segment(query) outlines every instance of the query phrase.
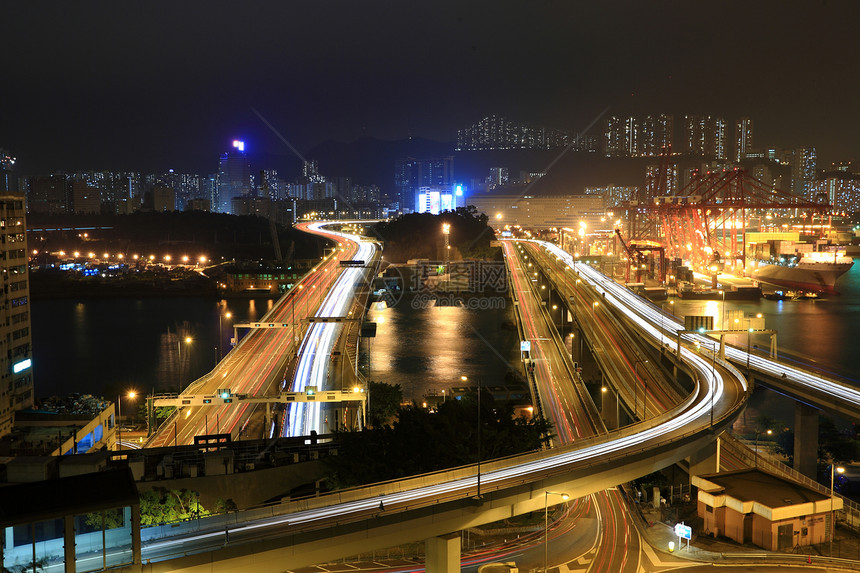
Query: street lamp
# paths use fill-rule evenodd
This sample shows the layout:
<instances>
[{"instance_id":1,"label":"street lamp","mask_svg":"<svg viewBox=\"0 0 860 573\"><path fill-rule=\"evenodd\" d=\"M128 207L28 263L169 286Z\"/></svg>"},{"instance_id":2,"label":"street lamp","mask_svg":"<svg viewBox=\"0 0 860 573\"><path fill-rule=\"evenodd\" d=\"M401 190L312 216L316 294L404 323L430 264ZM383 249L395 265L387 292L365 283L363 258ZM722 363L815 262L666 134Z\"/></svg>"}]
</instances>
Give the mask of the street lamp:
<instances>
[{"instance_id":1,"label":"street lamp","mask_svg":"<svg viewBox=\"0 0 860 573\"><path fill-rule=\"evenodd\" d=\"M833 556L832 548L835 530L835 513L833 509L833 504L835 499L834 484L835 473L843 474L846 469L843 467L839 467L835 466L835 463L831 463L831 486L830 491L831 503L831 507L830 511L831 515L830 532L830 557Z\"/></svg>"},{"instance_id":2,"label":"street lamp","mask_svg":"<svg viewBox=\"0 0 860 573\"><path fill-rule=\"evenodd\" d=\"M646 418L647 412L647 377L643 376L642 380L644 385L643 398L643 406L642 419ZM634 363L634 373L635 377L638 376L638 371L637 369L638 363L648 363L648 359L637 359ZM634 385L634 417L636 414L636 404L638 392Z\"/></svg>"},{"instance_id":3,"label":"street lamp","mask_svg":"<svg viewBox=\"0 0 860 573\"><path fill-rule=\"evenodd\" d=\"M444 222L442 230L444 237L445 270L445 273L449 276L446 282L450 287L450 271L449 267L450 261L450 249L449 240L450 228L450 224Z\"/></svg>"},{"instance_id":4,"label":"street lamp","mask_svg":"<svg viewBox=\"0 0 860 573\"><path fill-rule=\"evenodd\" d=\"M482 437L481 414L481 383L479 378L477 388L477 451L477 488L476 499L481 500L481 492L480 488L481 484L481 471L480 467L482 454ZM467 382L469 378L463 374L460 378L462 382Z\"/></svg>"},{"instance_id":5,"label":"street lamp","mask_svg":"<svg viewBox=\"0 0 860 573\"><path fill-rule=\"evenodd\" d=\"M726 329L725 322L725 289L718 291L722 296L722 302L720 314L720 329Z\"/></svg>"},{"instance_id":6,"label":"street lamp","mask_svg":"<svg viewBox=\"0 0 860 573\"><path fill-rule=\"evenodd\" d=\"M295 335L294 338L297 343L299 340L299 336L296 330L295 313L296 297L303 298L301 295L301 291L305 288L303 284L298 284L297 288L299 292L293 296L291 303L291 322L293 331Z\"/></svg>"},{"instance_id":7,"label":"street lamp","mask_svg":"<svg viewBox=\"0 0 860 573\"><path fill-rule=\"evenodd\" d=\"M711 346L712 362L712 369L711 374L712 374L710 383L711 389L710 388L711 402L710 425L713 429L714 417L714 402L715 388L714 384L715 376L715 363L716 355L717 351L716 342L713 342ZM697 349L700 348L701 343L698 341L695 342Z\"/></svg>"},{"instance_id":8,"label":"street lamp","mask_svg":"<svg viewBox=\"0 0 860 573\"><path fill-rule=\"evenodd\" d=\"M117 415L116 420L117 442L117 448L118 452L122 448L121 441L121 425L120 421L121 417L121 394L117 396ZM136 396L136 391L129 391L127 397L132 401Z\"/></svg>"},{"instance_id":9,"label":"street lamp","mask_svg":"<svg viewBox=\"0 0 860 573\"><path fill-rule=\"evenodd\" d=\"M223 357L223 350L222 348L223 342L222 315L219 311L219 342L218 346L219 352L219 362ZM229 320L232 318L232 314L229 311L225 313L224 312L223 317Z\"/></svg>"},{"instance_id":10,"label":"street lamp","mask_svg":"<svg viewBox=\"0 0 860 573\"><path fill-rule=\"evenodd\" d=\"M754 459L754 465L756 469L757 465L758 451L759 443L758 439L761 433L757 431L756 434L755 444ZM765 433L770 436L773 432L772 429L767 429Z\"/></svg>"},{"instance_id":11,"label":"street lamp","mask_svg":"<svg viewBox=\"0 0 860 573\"><path fill-rule=\"evenodd\" d=\"M178 352L178 380L179 392L183 391L182 390L183 377L182 374L182 355L181 350L183 339L180 338L177 342ZM190 344L192 342L192 338L190 336L186 336L183 341L187 344Z\"/></svg>"},{"instance_id":12,"label":"street lamp","mask_svg":"<svg viewBox=\"0 0 860 573\"><path fill-rule=\"evenodd\" d=\"M545 491L545 565L544 572L548 571L548 542L549 538L548 533L548 495L557 495L561 496L562 500L566 502L569 498L569 494L565 493Z\"/></svg>"}]
</instances>

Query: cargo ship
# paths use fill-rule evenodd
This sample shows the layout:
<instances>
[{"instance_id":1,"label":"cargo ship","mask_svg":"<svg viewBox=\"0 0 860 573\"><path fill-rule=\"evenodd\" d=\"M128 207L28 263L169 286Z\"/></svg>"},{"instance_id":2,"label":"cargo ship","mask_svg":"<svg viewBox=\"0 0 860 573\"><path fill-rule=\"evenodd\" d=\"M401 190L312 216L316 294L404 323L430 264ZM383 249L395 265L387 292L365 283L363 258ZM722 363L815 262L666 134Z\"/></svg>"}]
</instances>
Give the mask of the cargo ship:
<instances>
[{"instance_id":1,"label":"cargo ship","mask_svg":"<svg viewBox=\"0 0 860 573\"><path fill-rule=\"evenodd\" d=\"M768 260L753 259L748 261L748 271L751 277L759 281L800 291L838 294L836 287L837 280L851 269L854 263L852 258L835 251L833 252L809 252L786 256L775 257Z\"/></svg>"}]
</instances>

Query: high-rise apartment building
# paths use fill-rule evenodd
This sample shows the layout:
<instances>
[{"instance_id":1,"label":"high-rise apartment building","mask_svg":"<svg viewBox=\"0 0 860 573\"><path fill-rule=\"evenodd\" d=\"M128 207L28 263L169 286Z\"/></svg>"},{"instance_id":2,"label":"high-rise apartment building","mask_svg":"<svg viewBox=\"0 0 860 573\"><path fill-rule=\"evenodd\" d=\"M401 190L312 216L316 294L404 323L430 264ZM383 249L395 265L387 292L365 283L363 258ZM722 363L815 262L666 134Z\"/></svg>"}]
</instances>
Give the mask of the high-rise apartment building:
<instances>
[{"instance_id":1,"label":"high-rise apartment building","mask_svg":"<svg viewBox=\"0 0 860 573\"><path fill-rule=\"evenodd\" d=\"M237 197L246 197L251 194L252 184L250 161L245 151L244 142L236 140L233 144L232 149L224 153L220 158L217 185L218 193L217 212L232 213L232 198Z\"/></svg>"},{"instance_id":2,"label":"high-rise apartment building","mask_svg":"<svg viewBox=\"0 0 860 573\"><path fill-rule=\"evenodd\" d=\"M590 140L583 139L575 141L574 137L569 133L563 130L511 121L503 117L495 115L490 115L467 127L458 131L457 150L522 149L552 149L565 147L573 142L576 150L583 149Z\"/></svg>"},{"instance_id":3,"label":"high-rise apartment building","mask_svg":"<svg viewBox=\"0 0 860 573\"><path fill-rule=\"evenodd\" d=\"M33 213L42 213L57 214L70 212L70 201L66 174L56 173L58 174L31 177L28 181L27 204L29 211Z\"/></svg>"},{"instance_id":4,"label":"high-rise apartment building","mask_svg":"<svg viewBox=\"0 0 860 573\"><path fill-rule=\"evenodd\" d=\"M635 147L635 131L633 128L633 118L624 118L615 116L611 116L605 121L604 138L604 155L607 157L625 157L630 156L630 150Z\"/></svg>"},{"instance_id":5,"label":"high-rise apartment building","mask_svg":"<svg viewBox=\"0 0 860 573\"><path fill-rule=\"evenodd\" d=\"M96 214L101 212L101 200L99 188L89 184L83 180L77 180L72 182L71 192L73 212L76 214Z\"/></svg>"},{"instance_id":6,"label":"high-rise apartment building","mask_svg":"<svg viewBox=\"0 0 860 573\"><path fill-rule=\"evenodd\" d=\"M816 178L817 156L815 147L805 147L794 150L791 162L792 192L798 196L813 200L813 184Z\"/></svg>"},{"instance_id":7,"label":"high-rise apartment building","mask_svg":"<svg viewBox=\"0 0 860 573\"><path fill-rule=\"evenodd\" d=\"M726 159L727 155L726 142L726 126L724 118L696 115L686 115L684 119L684 146L683 151L692 155L711 157L718 159Z\"/></svg>"},{"instance_id":8,"label":"high-rise apartment building","mask_svg":"<svg viewBox=\"0 0 860 573\"><path fill-rule=\"evenodd\" d=\"M636 127L637 133L635 155L645 157L656 157L661 155L665 149L668 151L672 146L673 140L674 120L672 115L661 114L656 116L648 115L638 119Z\"/></svg>"},{"instance_id":9,"label":"high-rise apartment building","mask_svg":"<svg viewBox=\"0 0 860 573\"><path fill-rule=\"evenodd\" d=\"M416 197L415 192L419 187L437 187L442 188L449 187L454 184L453 165L453 156L424 159L406 158L397 160L395 166L395 185L398 190L399 209L411 209L415 204Z\"/></svg>"},{"instance_id":10,"label":"high-rise apartment building","mask_svg":"<svg viewBox=\"0 0 860 573\"><path fill-rule=\"evenodd\" d=\"M0 147L0 193L18 192L18 183L14 170L16 159L7 152Z\"/></svg>"},{"instance_id":11,"label":"high-rise apartment building","mask_svg":"<svg viewBox=\"0 0 860 573\"><path fill-rule=\"evenodd\" d=\"M673 116L664 114L654 116L650 115L639 117L621 117L613 116L607 119L604 125L604 155L608 157L657 157L672 146L674 125Z\"/></svg>"},{"instance_id":12,"label":"high-rise apartment building","mask_svg":"<svg viewBox=\"0 0 860 573\"><path fill-rule=\"evenodd\" d=\"M748 154L752 151L753 141L753 120L747 117L741 117L735 123L735 149L734 160L738 163L746 159Z\"/></svg>"},{"instance_id":13,"label":"high-rise apartment building","mask_svg":"<svg viewBox=\"0 0 860 573\"><path fill-rule=\"evenodd\" d=\"M639 200L644 202L651 203L655 197L658 197L675 194L679 189L679 169L678 164L673 163L666 165L661 162L660 164L654 164L646 166L646 172L644 192L645 197L640 197Z\"/></svg>"},{"instance_id":14,"label":"high-rise apartment building","mask_svg":"<svg viewBox=\"0 0 860 573\"><path fill-rule=\"evenodd\" d=\"M380 190L378 186L374 185L354 185L351 187L350 198L350 202L361 204L377 204L380 200Z\"/></svg>"},{"instance_id":15,"label":"high-rise apartment building","mask_svg":"<svg viewBox=\"0 0 860 573\"><path fill-rule=\"evenodd\" d=\"M2 286L0 294L0 342L5 347L0 354L0 435L5 435L11 430L15 411L30 408L33 404L32 348L30 326L30 313L26 237L25 203L23 195L1 194L0 199L0 250L0 279Z\"/></svg>"},{"instance_id":16,"label":"high-rise apartment building","mask_svg":"<svg viewBox=\"0 0 860 573\"><path fill-rule=\"evenodd\" d=\"M209 202L209 210L217 210L219 205L218 178L218 174L210 174L202 177L201 186L202 197Z\"/></svg>"},{"instance_id":17,"label":"high-rise apartment building","mask_svg":"<svg viewBox=\"0 0 860 573\"><path fill-rule=\"evenodd\" d=\"M505 167L491 167L489 176L487 182L490 189L497 187L507 185L509 181L509 169Z\"/></svg>"},{"instance_id":18,"label":"high-rise apartment building","mask_svg":"<svg viewBox=\"0 0 860 573\"><path fill-rule=\"evenodd\" d=\"M268 196L273 201L285 199L287 196L285 181L280 178L277 170L274 169L260 170L260 191L259 195L262 197ZM268 193L263 193L264 189Z\"/></svg>"}]
</instances>

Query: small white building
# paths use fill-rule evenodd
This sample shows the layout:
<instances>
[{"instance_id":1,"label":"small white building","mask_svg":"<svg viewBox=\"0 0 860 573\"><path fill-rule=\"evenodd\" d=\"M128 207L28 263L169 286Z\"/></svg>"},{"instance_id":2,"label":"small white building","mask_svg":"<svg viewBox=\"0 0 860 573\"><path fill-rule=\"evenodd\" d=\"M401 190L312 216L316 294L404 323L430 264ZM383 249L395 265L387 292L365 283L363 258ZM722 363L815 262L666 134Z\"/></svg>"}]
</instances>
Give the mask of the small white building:
<instances>
[{"instance_id":1,"label":"small white building","mask_svg":"<svg viewBox=\"0 0 860 573\"><path fill-rule=\"evenodd\" d=\"M836 498L831 501L830 497L801 484L755 469L747 469L693 477L692 484L698 488L698 515L704 519L704 531L714 536L722 535L740 543L751 543L771 551L783 551L798 546L818 544L829 540L832 511L842 509L843 503L841 498Z\"/></svg>"}]
</instances>

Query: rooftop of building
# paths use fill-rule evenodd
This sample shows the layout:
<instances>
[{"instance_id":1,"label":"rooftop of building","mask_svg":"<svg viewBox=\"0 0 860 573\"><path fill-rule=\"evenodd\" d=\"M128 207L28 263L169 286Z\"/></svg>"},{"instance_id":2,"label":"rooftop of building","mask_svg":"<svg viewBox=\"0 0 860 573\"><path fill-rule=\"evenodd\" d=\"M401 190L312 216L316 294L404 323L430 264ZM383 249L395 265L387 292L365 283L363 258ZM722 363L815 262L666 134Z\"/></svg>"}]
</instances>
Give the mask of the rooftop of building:
<instances>
[{"instance_id":1,"label":"rooftop of building","mask_svg":"<svg viewBox=\"0 0 860 573\"><path fill-rule=\"evenodd\" d=\"M715 485L715 488L710 488L705 484L698 486L703 490L712 495L725 495L744 502L749 502L753 501L771 508L787 507L800 504L828 500L828 496L801 484L752 468L746 468L739 470L699 476L699 478Z\"/></svg>"}]
</instances>

